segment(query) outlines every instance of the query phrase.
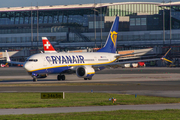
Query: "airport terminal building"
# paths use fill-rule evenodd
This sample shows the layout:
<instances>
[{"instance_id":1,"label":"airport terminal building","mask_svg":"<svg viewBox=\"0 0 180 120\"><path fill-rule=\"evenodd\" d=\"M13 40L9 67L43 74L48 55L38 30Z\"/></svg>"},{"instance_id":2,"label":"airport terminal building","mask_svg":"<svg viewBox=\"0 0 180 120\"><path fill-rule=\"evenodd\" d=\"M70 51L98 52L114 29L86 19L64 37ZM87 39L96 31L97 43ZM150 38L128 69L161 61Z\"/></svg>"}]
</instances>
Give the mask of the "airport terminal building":
<instances>
[{"instance_id":1,"label":"airport terminal building","mask_svg":"<svg viewBox=\"0 0 180 120\"><path fill-rule=\"evenodd\" d=\"M174 46L175 52L180 51L179 47L180 45L180 2L165 3L147 2L120 2L118 3L104 3L88 4L66 5L35 6L25 7L16 7L0 8L0 51L2 52L6 49L10 51L19 51L24 50L23 54L27 56L42 49L42 42L41 37L47 37L53 45L57 51L76 49L91 48L103 47L102 46L105 42L112 24L116 15L120 16L119 23L118 46L118 50L124 50L144 48L155 47L166 47L170 45Z\"/></svg>"}]
</instances>

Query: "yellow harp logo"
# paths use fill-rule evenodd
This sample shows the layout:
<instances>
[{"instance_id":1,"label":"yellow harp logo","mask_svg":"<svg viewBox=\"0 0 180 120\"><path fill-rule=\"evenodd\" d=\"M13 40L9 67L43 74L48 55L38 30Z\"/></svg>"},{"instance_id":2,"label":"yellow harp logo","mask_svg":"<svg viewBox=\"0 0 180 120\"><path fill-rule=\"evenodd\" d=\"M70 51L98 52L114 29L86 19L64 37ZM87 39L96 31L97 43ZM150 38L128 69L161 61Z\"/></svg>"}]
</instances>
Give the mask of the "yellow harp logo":
<instances>
[{"instance_id":1,"label":"yellow harp logo","mask_svg":"<svg viewBox=\"0 0 180 120\"><path fill-rule=\"evenodd\" d=\"M112 32L111 33L111 38L114 45L115 47L117 39L117 35L118 33L114 31Z\"/></svg>"}]
</instances>

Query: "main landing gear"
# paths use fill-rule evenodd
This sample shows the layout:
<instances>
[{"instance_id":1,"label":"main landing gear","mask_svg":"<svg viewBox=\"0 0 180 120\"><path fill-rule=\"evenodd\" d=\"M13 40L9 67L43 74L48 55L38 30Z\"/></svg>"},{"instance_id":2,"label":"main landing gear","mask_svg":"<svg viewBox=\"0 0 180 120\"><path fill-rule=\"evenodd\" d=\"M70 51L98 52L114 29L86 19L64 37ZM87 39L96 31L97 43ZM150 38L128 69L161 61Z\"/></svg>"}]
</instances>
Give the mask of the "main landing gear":
<instances>
[{"instance_id":1,"label":"main landing gear","mask_svg":"<svg viewBox=\"0 0 180 120\"><path fill-rule=\"evenodd\" d=\"M87 77L89 78L84 78L84 80L92 80L92 77Z\"/></svg>"},{"instance_id":2,"label":"main landing gear","mask_svg":"<svg viewBox=\"0 0 180 120\"><path fill-rule=\"evenodd\" d=\"M57 76L57 79L58 81L63 80L64 82L65 78L65 75L61 75L61 74Z\"/></svg>"}]
</instances>

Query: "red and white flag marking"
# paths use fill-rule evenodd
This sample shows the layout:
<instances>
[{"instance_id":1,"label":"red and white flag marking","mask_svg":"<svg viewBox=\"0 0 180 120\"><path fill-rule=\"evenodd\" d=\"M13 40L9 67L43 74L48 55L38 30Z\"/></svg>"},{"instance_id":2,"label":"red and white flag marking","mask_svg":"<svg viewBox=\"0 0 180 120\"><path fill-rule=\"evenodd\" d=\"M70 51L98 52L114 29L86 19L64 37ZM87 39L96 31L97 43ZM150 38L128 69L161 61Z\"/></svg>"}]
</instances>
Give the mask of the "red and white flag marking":
<instances>
[{"instance_id":1,"label":"red and white flag marking","mask_svg":"<svg viewBox=\"0 0 180 120\"><path fill-rule=\"evenodd\" d=\"M44 50L45 53L52 52L57 52L55 50L49 41L46 37L42 37L42 39Z\"/></svg>"}]
</instances>

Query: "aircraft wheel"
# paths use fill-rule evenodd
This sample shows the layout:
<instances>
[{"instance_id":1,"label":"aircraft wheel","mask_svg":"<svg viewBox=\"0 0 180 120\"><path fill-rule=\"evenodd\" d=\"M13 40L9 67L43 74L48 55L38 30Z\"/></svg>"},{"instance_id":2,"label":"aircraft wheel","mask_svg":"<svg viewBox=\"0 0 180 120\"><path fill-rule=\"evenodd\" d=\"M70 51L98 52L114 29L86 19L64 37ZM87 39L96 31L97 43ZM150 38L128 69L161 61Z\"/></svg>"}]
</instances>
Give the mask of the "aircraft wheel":
<instances>
[{"instance_id":1,"label":"aircraft wheel","mask_svg":"<svg viewBox=\"0 0 180 120\"><path fill-rule=\"evenodd\" d=\"M37 77L35 76L33 76L33 82L37 82Z\"/></svg>"},{"instance_id":2,"label":"aircraft wheel","mask_svg":"<svg viewBox=\"0 0 180 120\"><path fill-rule=\"evenodd\" d=\"M65 75L61 75L62 80L64 81L65 79Z\"/></svg>"},{"instance_id":3,"label":"aircraft wheel","mask_svg":"<svg viewBox=\"0 0 180 120\"><path fill-rule=\"evenodd\" d=\"M87 78L84 78L84 80L87 80Z\"/></svg>"},{"instance_id":4,"label":"aircraft wheel","mask_svg":"<svg viewBox=\"0 0 180 120\"><path fill-rule=\"evenodd\" d=\"M89 78L88 79L88 80L92 80L92 77L91 77Z\"/></svg>"},{"instance_id":5,"label":"aircraft wheel","mask_svg":"<svg viewBox=\"0 0 180 120\"><path fill-rule=\"evenodd\" d=\"M59 76L58 74L57 79L59 81L62 79L60 74Z\"/></svg>"}]
</instances>

